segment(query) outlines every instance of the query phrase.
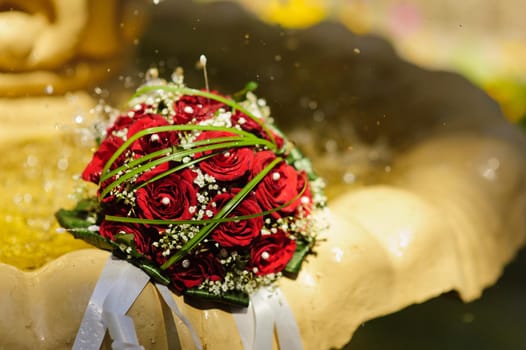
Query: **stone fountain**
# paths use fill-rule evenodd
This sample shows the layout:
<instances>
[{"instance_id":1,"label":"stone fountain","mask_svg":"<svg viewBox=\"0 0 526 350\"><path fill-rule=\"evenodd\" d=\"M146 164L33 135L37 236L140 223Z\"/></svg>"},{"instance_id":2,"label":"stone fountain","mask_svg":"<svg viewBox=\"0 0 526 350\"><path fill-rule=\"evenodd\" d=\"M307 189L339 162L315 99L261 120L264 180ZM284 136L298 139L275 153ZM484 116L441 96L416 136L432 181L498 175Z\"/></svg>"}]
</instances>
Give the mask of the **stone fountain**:
<instances>
[{"instance_id":1,"label":"stone fountain","mask_svg":"<svg viewBox=\"0 0 526 350\"><path fill-rule=\"evenodd\" d=\"M355 329L365 321L454 290L464 302L474 300L499 277L505 265L513 258L525 240L526 179L525 136L504 119L496 103L460 76L451 73L427 71L400 60L387 43L378 38L355 36L339 25L328 22L302 31L288 31L259 22L232 4L197 5L185 0L152 8L154 20L142 40L135 65L142 69L153 63L167 76L175 66L185 66L189 84L202 84L192 66L203 51L208 55L212 86L233 92L249 80L259 81L258 95L266 97L277 121L304 150L327 180L333 221L325 240L295 281L284 280L279 283L291 305L307 349L339 348L348 343ZM65 239L44 219L70 200L67 193L73 191L72 175L82 170L82 156L89 156L88 119L103 86L99 84L119 67L112 63L132 54L124 48L137 37L144 9L135 2L43 1L27 7L23 1L0 14L0 23L14 23L8 29L25 34L18 37L6 30L2 35L0 65L1 144L17 157L6 157L4 161L4 232L0 232L0 241L12 242L2 247L5 263L0 265L0 308L0 348L70 349L88 300L108 254ZM152 286L148 286L131 309L141 343L148 349L175 348L177 328L184 349L193 347L190 336L181 323L172 323ZM202 342L210 349L241 349L232 315L219 309L199 310L176 297L177 303L197 330ZM52 248L39 262L26 255L12 256L28 232L37 232L37 247L64 247L58 252ZM114 79L112 96L119 96L132 75ZM99 88L89 94L94 83Z\"/></svg>"}]
</instances>

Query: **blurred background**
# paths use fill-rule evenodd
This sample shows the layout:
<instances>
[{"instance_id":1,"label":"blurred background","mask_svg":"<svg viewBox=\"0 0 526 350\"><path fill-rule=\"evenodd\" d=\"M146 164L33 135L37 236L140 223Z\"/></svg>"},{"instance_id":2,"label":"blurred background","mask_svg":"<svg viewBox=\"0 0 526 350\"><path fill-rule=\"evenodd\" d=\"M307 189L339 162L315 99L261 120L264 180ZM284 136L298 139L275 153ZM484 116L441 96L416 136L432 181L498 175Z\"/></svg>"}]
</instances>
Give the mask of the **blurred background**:
<instances>
[{"instance_id":1,"label":"blurred background","mask_svg":"<svg viewBox=\"0 0 526 350\"><path fill-rule=\"evenodd\" d=\"M505 114L512 120L516 121L526 116L526 20L526 0L468 0L464 1L448 0L435 1L423 0L235 0L264 20L288 28L303 28L311 26L322 21L334 21L342 23L353 32L357 34L376 34L388 39L403 58L415 64L432 69L441 69L459 72L485 90L500 103Z\"/></svg>"},{"instance_id":2,"label":"blurred background","mask_svg":"<svg viewBox=\"0 0 526 350\"><path fill-rule=\"evenodd\" d=\"M32 104L41 99L47 113L50 101L66 99L65 91L86 89L95 101L101 98L124 102L130 92L141 83L148 68L155 66L166 79L177 65L185 67L185 78L189 86L203 86L202 71L194 67L200 54L207 54L211 87L227 92L238 91L249 80L259 81L258 94L267 98L279 125L293 137L313 158L335 195L343 188L389 181L391 160L423 138L463 130L491 133L493 119L500 109L512 123L525 122L526 112L526 0L240 0L137 0L93 1L73 0L68 4L88 4L92 7L71 44L75 50L51 64L44 60L34 67L23 65L26 50L6 56L7 49L0 51L0 63L10 61L0 71L0 96L12 111L12 124L17 126L20 116L17 101ZM526 286L523 282L526 265L526 253L523 249L496 285L486 290L481 299L466 305L453 293L366 323L359 329L345 349L359 350L394 349L477 349L481 350L526 349ZM61 205L70 188L57 181L63 194L58 196L51 180L32 188L42 201L42 213L35 211L35 197L27 196L21 182L33 183L42 176L31 173L21 176L19 157L28 158L21 166L32 171L58 164L49 157L57 157L61 168L66 158L71 163L58 173L67 180L86 163L76 159L77 143L64 156L63 142L49 149L49 143L31 144L1 158L0 182L18 200L10 210L14 213L0 223L7 233L12 225L14 232L33 230L52 242L53 251L43 249L42 241L14 242L18 235L0 236L0 248L8 246L0 260L17 265L10 255L9 245L20 247L23 255L52 259L68 250L85 247L72 246L71 237L57 235L49 221L55 208ZM0 15L19 9L31 14L45 12L52 1L0 0ZM24 76L25 69L46 69L57 75L54 86L38 80L49 75ZM9 23L0 21L1 34L10 34L5 49L23 41L19 33L11 33ZM21 268L34 269L46 261L22 261ZM8 169L14 169L13 183L2 180ZM50 237L50 232L65 241L63 250ZM75 114L75 123L87 123L81 114ZM60 15L48 15L51 28ZM56 182L58 172L54 168L48 177ZM121 58L128 58L127 68L121 71ZM42 188L46 188L49 203L42 200ZM25 220L36 215L40 219L33 223ZM2 131L9 119L0 119ZM488 100L485 94L490 95L498 104ZM21 20L20 27L28 28Z\"/></svg>"}]
</instances>

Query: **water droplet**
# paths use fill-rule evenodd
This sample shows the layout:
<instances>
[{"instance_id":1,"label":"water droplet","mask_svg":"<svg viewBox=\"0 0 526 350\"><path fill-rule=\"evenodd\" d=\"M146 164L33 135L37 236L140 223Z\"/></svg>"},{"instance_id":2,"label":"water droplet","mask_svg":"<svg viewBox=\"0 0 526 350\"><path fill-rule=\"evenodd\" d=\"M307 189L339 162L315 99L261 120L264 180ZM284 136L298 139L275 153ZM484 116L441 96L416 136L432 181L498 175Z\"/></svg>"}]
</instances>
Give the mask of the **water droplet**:
<instances>
[{"instance_id":1,"label":"water droplet","mask_svg":"<svg viewBox=\"0 0 526 350\"><path fill-rule=\"evenodd\" d=\"M499 159L495 158L490 158L488 161L488 167L492 168L490 169L495 169L495 170L499 168L500 167L500 163Z\"/></svg>"},{"instance_id":2,"label":"water droplet","mask_svg":"<svg viewBox=\"0 0 526 350\"><path fill-rule=\"evenodd\" d=\"M337 151L338 147L336 140L331 139L327 141L326 140L325 146L325 150L330 153L334 153Z\"/></svg>"},{"instance_id":3,"label":"water droplet","mask_svg":"<svg viewBox=\"0 0 526 350\"><path fill-rule=\"evenodd\" d=\"M351 184L355 182L356 178L355 174L351 172L348 172L343 175L343 181L347 184Z\"/></svg>"},{"instance_id":4,"label":"water droplet","mask_svg":"<svg viewBox=\"0 0 526 350\"><path fill-rule=\"evenodd\" d=\"M482 176L488 180L490 181L494 181L497 177L497 173L496 173L495 169L487 168L482 171Z\"/></svg>"},{"instance_id":5,"label":"water droplet","mask_svg":"<svg viewBox=\"0 0 526 350\"><path fill-rule=\"evenodd\" d=\"M159 72L157 68L151 68L146 71L145 79L146 81L150 81L158 79L159 75Z\"/></svg>"},{"instance_id":6,"label":"water droplet","mask_svg":"<svg viewBox=\"0 0 526 350\"><path fill-rule=\"evenodd\" d=\"M37 157L33 155L29 155L26 159L26 163L25 163L27 167L34 167L39 164L37 163L39 162Z\"/></svg>"},{"instance_id":7,"label":"water droplet","mask_svg":"<svg viewBox=\"0 0 526 350\"><path fill-rule=\"evenodd\" d=\"M31 194L29 193L27 193L23 195L23 201L26 203L31 203L33 198Z\"/></svg>"},{"instance_id":8,"label":"water droplet","mask_svg":"<svg viewBox=\"0 0 526 350\"><path fill-rule=\"evenodd\" d=\"M134 81L132 77L128 76L127 75L124 79L124 84L123 84L125 88L130 88L134 86Z\"/></svg>"},{"instance_id":9,"label":"water droplet","mask_svg":"<svg viewBox=\"0 0 526 350\"><path fill-rule=\"evenodd\" d=\"M324 121L325 117L325 113L324 112L320 110L316 110L313 114L313 117L314 121L319 122L320 122Z\"/></svg>"},{"instance_id":10,"label":"water droplet","mask_svg":"<svg viewBox=\"0 0 526 350\"><path fill-rule=\"evenodd\" d=\"M44 186L44 191L47 193L51 192L53 190L54 184L52 181L45 181Z\"/></svg>"},{"instance_id":11,"label":"water droplet","mask_svg":"<svg viewBox=\"0 0 526 350\"><path fill-rule=\"evenodd\" d=\"M485 178L490 181L493 181L497 179L498 174L498 170L500 167L500 162L498 158L491 158L486 161L486 162L481 168L481 175Z\"/></svg>"},{"instance_id":12,"label":"water droplet","mask_svg":"<svg viewBox=\"0 0 526 350\"><path fill-rule=\"evenodd\" d=\"M184 71L182 67L177 67L174 71L171 76L172 81L177 84L182 84L184 80Z\"/></svg>"},{"instance_id":13,"label":"water droplet","mask_svg":"<svg viewBox=\"0 0 526 350\"><path fill-rule=\"evenodd\" d=\"M58 160L57 165L58 169L63 171L68 169L69 163L68 159L66 158L62 158Z\"/></svg>"}]
</instances>

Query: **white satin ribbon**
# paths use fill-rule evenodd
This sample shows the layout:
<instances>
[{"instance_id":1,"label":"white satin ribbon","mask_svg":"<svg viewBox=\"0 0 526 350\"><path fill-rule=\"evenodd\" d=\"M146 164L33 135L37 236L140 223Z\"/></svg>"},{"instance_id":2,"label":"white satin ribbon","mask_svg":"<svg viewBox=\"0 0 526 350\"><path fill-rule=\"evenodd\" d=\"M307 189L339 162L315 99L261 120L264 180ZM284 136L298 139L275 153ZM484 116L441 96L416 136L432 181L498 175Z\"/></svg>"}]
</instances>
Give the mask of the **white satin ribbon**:
<instances>
[{"instance_id":1,"label":"white satin ribbon","mask_svg":"<svg viewBox=\"0 0 526 350\"><path fill-rule=\"evenodd\" d=\"M119 281L112 289L103 302L103 319L106 326L108 327L110 335L113 340L112 347L113 350L145 350L139 344L135 330L133 320L127 316L125 314L139 295L149 281L150 277L141 270L133 265L128 263L123 269L122 273L126 278Z\"/></svg>"},{"instance_id":2,"label":"white satin ribbon","mask_svg":"<svg viewBox=\"0 0 526 350\"><path fill-rule=\"evenodd\" d=\"M149 281L150 277L143 271L130 263L111 256L105 265L89 301L73 346L73 350L100 350L107 328L113 341L112 350L144 350L138 341L133 321L126 313ZM272 350L274 327L276 328L278 341L280 349L299 350L303 348L299 331L296 321L283 293L277 288L261 288L251 295L249 307L245 309L232 311L243 344L246 350ZM166 286L156 283L156 287L163 299L172 311L188 329L194 342L196 349L203 350L202 346L198 336L188 319L183 315L174 300L172 294Z\"/></svg>"},{"instance_id":3,"label":"white satin ribbon","mask_svg":"<svg viewBox=\"0 0 526 350\"><path fill-rule=\"evenodd\" d=\"M172 294L168 288L162 284L156 283L155 285L159 292L162 297L166 303L175 314L188 329L191 335L195 345L196 349L201 350L203 349L199 338L193 327L190 322L182 313L173 299Z\"/></svg>"},{"instance_id":4,"label":"white satin ribbon","mask_svg":"<svg viewBox=\"0 0 526 350\"><path fill-rule=\"evenodd\" d=\"M96 284L83 317L73 345L73 350L99 350L102 344L108 325L104 322L103 311L108 307L107 311L124 315L143 288L149 278L146 274L131 264L112 256L108 259ZM130 284L134 287L129 294L127 288ZM111 303L105 300L115 300ZM119 301L121 295L124 297Z\"/></svg>"},{"instance_id":5,"label":"white satin ribbon","mask_svg":"<svg viewBox=\"0 0 526 350\"><path fill-rule=\"evenodd\" d=\"M107 329L109 330L110 336L113 340L112 350L145 350L138 341L133 320L125 315L151 278L144 271L125 261L111 256L108 260L103 269L89 301L73 346L73 350L100 350ZM188 329L198 350L203 350L198 336L187 318L183 315L173 299L172 294L166 286L160 284L156 284L159 293L170 308Z\"/></svg>"},{"instance_id":6,"label":"white satin ribbon","mask_svg":"<svg viewBox=\"0 0 526 350\"><path fill-rule=\"evenodd\" d=\"M112 347L113 350L145 350L144 347L140 346L137 337L133 321L129 316L123 315L118 315L117 313L109 312L103 312L104 320L108 325L110 336L113 340Z\"/></svg>"},{"instance_id":7,"label":"white satin ribbon","mask_svg":"<svg viewBox=\"0 0 526 350\"><path fill-rule=\"evenodd\" d=\"M303 349L300 333L292 311L289 306L283 293L277 288L267 288L263 287L251 295L249 307L245 309L232 311L245 350L272 350L274 326L276 329L280 349L295 350L299 350Z\"/></svg>"}]
</instances>

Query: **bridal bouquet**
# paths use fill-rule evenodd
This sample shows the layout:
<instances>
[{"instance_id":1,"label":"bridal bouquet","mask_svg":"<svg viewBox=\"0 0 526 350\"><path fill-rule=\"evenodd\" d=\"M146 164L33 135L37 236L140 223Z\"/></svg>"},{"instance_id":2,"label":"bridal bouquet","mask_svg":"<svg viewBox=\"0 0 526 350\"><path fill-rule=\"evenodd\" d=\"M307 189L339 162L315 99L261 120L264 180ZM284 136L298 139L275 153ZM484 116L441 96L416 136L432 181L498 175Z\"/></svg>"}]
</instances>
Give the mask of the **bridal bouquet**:
<instances>
[{"instance_id":1,"label":"bridal bouquet","mask_svg":"<svg viewBox=\"0 0 526 350\"><path fill-rule=\"evenodd\" d=\"M324 208L323 182L312 170L310 161L274 126L265 102L254 95L250 86L233 98L212 91L187 88L181 82L169 83L163 82L157 85L148 84L140 88L130 102L130 109L112 119L98 137L99 143L91 161L82 173L82 179L98 185L97 196L80 200L73 210L58 210L56 215L60 224L75 236L130 262L142 269L157 282L167 285L175 292L199 300L217 301L243 306L248 305L248 296L262 286L269 286L282 276L295 277L304 259L314 250L317 235L325 224L316 214Z\"/></svg>"}]
</instances>

